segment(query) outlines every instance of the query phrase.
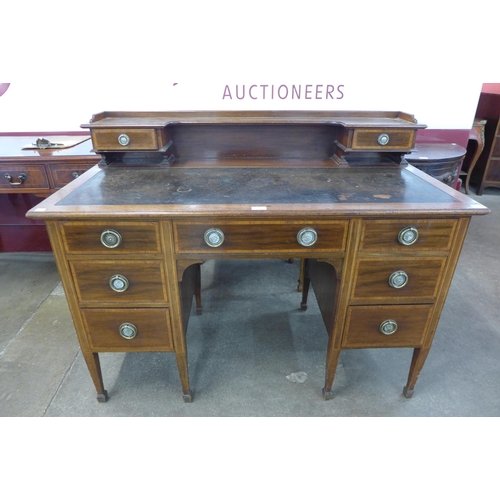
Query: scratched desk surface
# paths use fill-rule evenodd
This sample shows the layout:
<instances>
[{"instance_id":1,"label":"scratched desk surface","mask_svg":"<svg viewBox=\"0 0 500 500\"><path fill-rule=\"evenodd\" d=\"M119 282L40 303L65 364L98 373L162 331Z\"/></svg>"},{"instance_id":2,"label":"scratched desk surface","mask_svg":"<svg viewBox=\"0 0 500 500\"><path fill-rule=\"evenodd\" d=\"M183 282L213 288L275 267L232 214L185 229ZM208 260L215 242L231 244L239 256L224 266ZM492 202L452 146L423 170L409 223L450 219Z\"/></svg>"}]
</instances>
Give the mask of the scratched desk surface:
<instances>
[{"instance_id":1,"label":"scratched desk surface","mask_svg":"<svg viewBox=\"0 0 500 500\"><path fill-rule=\"evenodd\" d=\"M103 169L96 175L70 193L55 205L61 206L126 205L196 205L219 204L223 205L252 204L273 204L416 203L450 203L455 201L453 197L431 185L409 170L398 168L274 168L261 167L257 168L191 168L109 167Z\"/></svg>"}]
</instances>

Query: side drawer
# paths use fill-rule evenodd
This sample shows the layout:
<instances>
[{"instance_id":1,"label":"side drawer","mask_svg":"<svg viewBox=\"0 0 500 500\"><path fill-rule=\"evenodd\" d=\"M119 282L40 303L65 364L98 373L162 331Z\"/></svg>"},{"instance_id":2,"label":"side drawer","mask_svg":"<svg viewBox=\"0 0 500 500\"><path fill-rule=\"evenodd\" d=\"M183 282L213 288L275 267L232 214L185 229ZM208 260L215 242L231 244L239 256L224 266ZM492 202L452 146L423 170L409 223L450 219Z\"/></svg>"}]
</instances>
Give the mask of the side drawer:
<instances>
[{"instance_id":1,"label":"side drawer","mask_svg":"<svg viewBox=\"0 0 500 500\"><path fill-rule=\"evenodd\" d=\"M397 258L393 259L381 258L379 259L359 259L356 265L356 272L354 280L354 285L351 298L355 300L375 301L392 300L416 300L432 302L436 297L446 261L446 258Z\"/></svg>"},{"instance_id":2,"label":"side drawer","mask_svg":"<svg viewBox=\"0 0 500 500\"><path fill-rule=\"evenodd\" d=\"M120 309L94 310L82 309L81 312L92 349L99 351L114 351L118 352L137 351L173 351L173 344L169 313L169 309ZM120 333L121 327L125 334L132 331L132 326L137 332L134 338L124 338Z\"/></svg>"},{"instance_id":3,"label":"side drawer","mask_svg":"<svg viewBox=\"0 0 500 500\"><path fill-rule=\"evenodd\" d=\"M72 221L60 223L61 232L67 254L94 254L115 255L136 253L160 253L161 249L158 222L117 222L113 221L95 222ZM117 245L111 248L103 244L101 237L105 240L108 235L111 239L109 243L112 247L118 241Z\"/></svg>"},{"instance_id":4,"label":"side drawer","mask_svg":"<svg viewBox=\"0 0 500 500\"><path fill-rule=\"evenodd\" d=\"M111 151L144 150L156 150L159 146L155 129L96 129L92 130L92 138L94 149L98 151Z\"/></svg>"},{"instance_id":5,"label":"side drawer","mask_svg":"<svg viewBox=\"0 0 500 500\"><path fill-rule=\"evenodd\" d=\"M85 303L93 303L97 306L101 303L130 304L159 304L168 302L165 283L166 282L164 269L161 261L128 261L124 260L104 261L87 261L71 261L70 265L79 301Z\"/></svg>"},{"instance_id":6,"label":"side drawer","mask_svg":"<svg viewBox=\"0 0 500 500\"><path fill-rule=\"evenodd\" d=\"M440 219L420 220L402 219L400 220L364 220L363 225L359 251L364 252L396 251L401 252L430 251L449 251L451 246L452 239L457 223L457 219ZM408 228L416 228L418 236L414 243L406 245L399 241L399 235L403 233Z\"/></svg>"},{"instance_id":7,"label":"side drawer","mask_svg":"<svg viewBox=\"0 0 500 500\"><path fill-rule=\"evenodd\" d=\"M414 131L405 129L355 129L354 131L352 143L352 149L361 150L370 150L377 149L382 150L386 149L390 150L399 149L408 150L412 148L414 144Z\"/></svg>"},{"instance_id":8,"label":"side drawer","mask_svg":"<svg viewBox=\"0 0 500 500\"><path fill-rule=\"evenodd\" d=\"M307 248L307 253L326 252L341 252L345 249L348 225L348 221L326 222L301 221L290 223L263 221L255 221L251 223L244 221L215 221L203 223L174 223L176 253L267 253L285 253L294 252L301 253ZM317 233L317 242L307 247L302 246L297 240L297 236L300 230L312 228ZM223 235L223 243L216 247L211 247L205 241L205 232L211 229L218 229Z\"/></svg>"},{"instance_id":9,"label":"side drawer","mask_svg":"<svg viewBox=\"0 0 500 500\"><path fill-rule=\"evenodd\" d=\"M14 166L4 165L0 165L0 191L7 192L5 191L13 192L16 190L25 190L30 189L35 190L46 189L50 189L49 183L44 166L26 166L18 165Z\"/></svg>"},{"instance_id":10,"label":"side drawer","mask_svg":"<svg viewBox=\"0 0 500 500\"><path fill-rule=\"evenodd\" d=\"M346 348L406 347L417 347L422 345L427 331L427 326L433 310L433 305L392 305L388 306L357 306L349 307L342 345ZM385 321L393 321L397 326L396 332L390 334L381 333L380 328Z\"/></svg>"},{"instance_id":11,"label":"side drawer","mask_svg":"<svg viewBox=\"0 0 500 500\"><path fill-rule=\"evenodd\" d=\"M52 180L53 187L57 189L61 188L66 185L73 180L77 178L86 171L94 165L90 164L86 165L80 165L49 165L49 169ZM98 161L97 159L95 165Z\"/></svg>"}]
</instances>

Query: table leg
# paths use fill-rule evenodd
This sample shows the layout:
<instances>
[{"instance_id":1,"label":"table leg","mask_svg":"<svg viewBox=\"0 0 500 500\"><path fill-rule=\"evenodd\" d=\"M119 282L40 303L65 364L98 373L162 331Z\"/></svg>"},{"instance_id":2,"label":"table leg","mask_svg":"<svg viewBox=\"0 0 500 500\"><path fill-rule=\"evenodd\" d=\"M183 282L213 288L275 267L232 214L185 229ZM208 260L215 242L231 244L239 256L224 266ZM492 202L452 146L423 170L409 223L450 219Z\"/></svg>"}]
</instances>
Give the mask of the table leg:
<instances>
[{"instance_id":1,"label":"table leg","mask_svg":"<svg viewBox=\"0 0 500 500\"><path fill-rule=\"evenodd\" d=\"M325 374L325 384L322 392L324 400L329 400L333 398L332 387L341 351L341 349L336 349L330 348L331 336L329 342L327 352L327 356Z\"/></svg>"},{"instance_id":2,"label":"table leg","mask_svg":"<svg viewBox=\"0 0 500 500\"><path fill-rule=\"evenodd\" d=\"M307 302L310 284L310 279L308 269L308 259L301 259L301 265L302 287L302 298L300 306L302 310L307 310Z\"/></svg>"},{"instance_id":3,"label":"table leg","mask_svg":"<svg viewBox=\"0 0 500 500\"><path fill-rule=\"evenodd\" d=\"M407 383L403 390L403 395L407 398L411 398L413 395L415 385L417 381L419 375L422 369L428 354L431 348L421 348L415 348L413 354Z\"/></svg>"},{"instance_id":4,"label":"table leg","mask_svg":"<svg viewBox=\"0 0 500 500\"><path fill-rule=\"evenodd\" d=\"M189 382L188 365L186 352L175 352L182 389L183 391L183 398L184 402L188 403L192 402L193 398L193 393L190 389Z\"/></svg>"},{"instance_id":5,"label":"table leg","mask_svg":"<svg viewBox=\"0 0 500 500\"><path fill-rule=\"evenodd\" d=\"M199 264L195 264L196 268L195 287L194 293L195 297L196 305L196 312L197 316L202 314L201 291L201 264L197 263Z\"/></svg>"},{"instance_id":6,"label":"table leg","mask_svg":"<svg viewBox=\"0 0 500 500\"><path fill-rule=\"evenodd\" d=\"M300 261L300 266L298 284L297 289L298 293L303 291L303 287L305 271L305 260L307 259L301 258Z\"/></svg>"},{"instance_id":7,"label":"table leg","mask_svg":"<svg viewBox=\"0 0 500 500\"><path fill-rule=\"evenodd\" d=\"M104 387L100 363L99 357L98 353L84 352L82 351L85 361L94 384L97 392L97 398L98 402L106 402L108 399L108 394Z\"/></svg>"}]
</instances>

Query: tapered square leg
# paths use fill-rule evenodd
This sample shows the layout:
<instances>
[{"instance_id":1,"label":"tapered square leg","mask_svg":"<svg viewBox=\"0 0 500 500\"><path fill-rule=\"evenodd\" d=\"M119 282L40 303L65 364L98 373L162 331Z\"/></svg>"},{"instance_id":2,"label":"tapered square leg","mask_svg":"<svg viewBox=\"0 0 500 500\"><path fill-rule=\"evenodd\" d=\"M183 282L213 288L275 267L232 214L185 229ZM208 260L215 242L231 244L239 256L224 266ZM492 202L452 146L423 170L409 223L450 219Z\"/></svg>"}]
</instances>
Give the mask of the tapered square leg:
<instances>
[{"instance_id":1,"label":"tapered square leg","mask_svg":"<svg viewBox=\"0 0 500 500\"><path fill-rule=\"evenodd\" d=\"M99 356L98 353L91 353L82 351L83 355L96 390L97 394L97 400L101 403L105 402L109 399L107 391L104 388L102 375Z\"/></svg>"},{"instance_id":2,"label":"tapered square leg","mask_svg":"<svg viewBox=\"0 0 500 500\"><path fill-rule=\"evenodd\" d=\"M187 352L176 352L176 357L179 374L183 393L183 400L187 403L192 402L193 398L193 393L190 388L189 383L187 356Z\"/></svg>"},{"instance_id":3,"label":"tapered square leg","mask_svg":"<svg viewBox=\"0 0 500 500\"><path fill-rule=\"evenodd\" d=\"M429 348L415 348L413 354L407 383L403 390L403 395L407 398L411 398L414 392L414 388L420 373L422 369L428 354L430 350Z\"/></svg>"},{"instance_id":4,"label":"tapered square leg","mask_svg":"<svg viewBox=\"0 0 500 500\"><path fill-rule=\"evenodd\" d=\"M308 259L301 259L301 274L303 282L302 283L302 300L300 306L302 310L307 310L307 303L310 284L310 279L308 271Z\"/></svg>"}]
</instances>

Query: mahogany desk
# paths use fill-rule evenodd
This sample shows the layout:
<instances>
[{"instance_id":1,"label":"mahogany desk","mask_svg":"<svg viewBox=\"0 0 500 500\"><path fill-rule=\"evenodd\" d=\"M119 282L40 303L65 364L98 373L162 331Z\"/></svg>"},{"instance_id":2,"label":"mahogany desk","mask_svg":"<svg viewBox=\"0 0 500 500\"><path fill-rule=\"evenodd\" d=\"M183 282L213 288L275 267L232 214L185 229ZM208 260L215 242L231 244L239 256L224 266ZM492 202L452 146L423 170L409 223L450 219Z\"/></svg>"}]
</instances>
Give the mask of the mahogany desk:
<instances>
[{"instance_id":1,"label":"mahogany desk","mask_svg":"<svg viewBox=\"0 0 500 500\"><path fill-rule=\"evenodd\" d=\"M28 212L28 217L45 220L81 346L100 401L107 401L99 363L99 352L166 351L176 354L184 401L193 399L188 376L186 332L194 294L199 286L199 264L208 259L302 258L306 269L301 307L305 307L311 284L326 327L324 399L329 399L341 349L406 347L414 350L404 395L410 397L431 345L471 216L488 213L488 209L415 168L406 165L402 157L413 149L416 130L422 127L410 114L382 112L238 112L130 113L108 112L95 115L89 125L95 150L102 155L102 162Z\"/></svg>"}]
</instances>

